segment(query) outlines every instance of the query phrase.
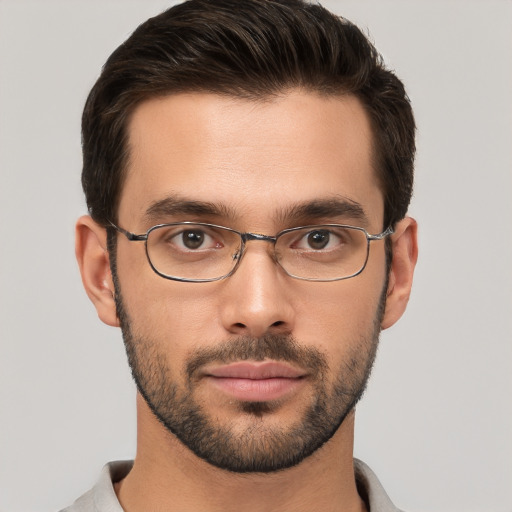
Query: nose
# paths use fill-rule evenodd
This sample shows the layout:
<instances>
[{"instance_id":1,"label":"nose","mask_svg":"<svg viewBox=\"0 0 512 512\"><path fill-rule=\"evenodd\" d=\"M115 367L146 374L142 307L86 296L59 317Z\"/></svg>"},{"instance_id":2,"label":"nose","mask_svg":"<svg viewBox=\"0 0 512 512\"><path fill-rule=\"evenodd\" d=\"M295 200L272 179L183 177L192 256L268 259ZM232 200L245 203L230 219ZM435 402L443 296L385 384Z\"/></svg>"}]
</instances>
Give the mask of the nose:
<instances>
[{"instance_id":1,"label":"nose","mask_svg":"<svg viewBox=\"0 0 512 512\"><path fill-rule=\"evenodd\" d=\"M259 337L267 333L282 334L288 334L292 332L295 319L290 287L290 279L273 259L272 245L251 242L247 245L244 255L235 273L225 280L221 300L221 320L225 329L232 334Z\"/></svg>"}]
</instances>

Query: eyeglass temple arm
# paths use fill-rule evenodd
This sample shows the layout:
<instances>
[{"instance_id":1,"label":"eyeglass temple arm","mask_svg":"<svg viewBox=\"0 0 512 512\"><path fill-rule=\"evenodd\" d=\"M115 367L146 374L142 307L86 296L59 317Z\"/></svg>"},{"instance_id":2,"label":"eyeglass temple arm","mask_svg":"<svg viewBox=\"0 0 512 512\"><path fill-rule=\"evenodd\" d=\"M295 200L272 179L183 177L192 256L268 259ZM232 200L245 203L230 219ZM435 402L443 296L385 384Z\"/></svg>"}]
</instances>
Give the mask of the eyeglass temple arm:
<instances>
[{"instance_id":1,"label":"eyeglass temple arm","mask_svg":"<svg viewBox=\"0 0 512 512\"><path fill-rule=\"evenodd\" d=\"M147 234L138 235L130 232L124 229L119 227L113 223L109 222L110 226L116 230L120 233L126 236L128 240L133 241L146 241L147 239Z\"/></svg>"},{"instance_id":2,"label":"eyeglass temple arm","mask_svg":"<svg viewBox=\"0 0 512 512\"><path fill-rule=\"evenodd\" d=\"M373 235L368 235L368 239L369 241L376 240L381 240L390 235L394 233L394 230L390 225L386 230L379 234Z\"/></svg>"}]
</instances>

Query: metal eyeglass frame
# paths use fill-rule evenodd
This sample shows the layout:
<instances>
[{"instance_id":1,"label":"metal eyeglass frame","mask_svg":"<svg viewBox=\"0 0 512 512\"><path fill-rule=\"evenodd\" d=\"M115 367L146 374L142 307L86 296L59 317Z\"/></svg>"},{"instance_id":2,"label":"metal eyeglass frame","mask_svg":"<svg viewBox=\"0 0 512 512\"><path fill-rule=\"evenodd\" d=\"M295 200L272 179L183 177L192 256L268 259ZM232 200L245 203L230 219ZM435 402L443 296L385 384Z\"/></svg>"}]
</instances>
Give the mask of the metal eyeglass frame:
<instances>
[{"instance_id":1,"label":"metal eyeglass frame","mask_svg":"<svg viewBox=\"0 0 512 512\"><path fill-rule=\"evenodd\" d=\"M394 229L390 226L382 232L374 235L370 234L363 228L351 225L337 224L328 224L300 226L283 230L279 232L274 236L270 236L256 233L243 233L228 227L209 223L185 221L184 222L164 223L155 225L148 229L146 233L142 234L136 234L128 231L110 222L108 227L111 227L120 233L126 236L129 241L144 241L146 256L151 267L156 274L166 279L183 282L212 282L221 280L230 277L238 268L245 252L246 242L251 241L264 241L269 242L275 245L279 237L288 233L306 228L338 227L354 229L364 233L367 240L367 247L365 260L360 270L348 276L337 278L322 279L301 277L292 274L287 271L275 257L274 260L283 270L290 277L301 280L319 282L330 282L348 279L356 276L362 273L366 266L368 261L371 241L379 241L394 233ZM192 225L223 229L237 234L241 240L240 252L233 257L237 260L231 271L221 277L202 279L193 279L170 276L162 273L154 266L149 255L147 242L150 233L157 229L168 226L177 226L180 225Z\"/></svg>"}]
</instances>

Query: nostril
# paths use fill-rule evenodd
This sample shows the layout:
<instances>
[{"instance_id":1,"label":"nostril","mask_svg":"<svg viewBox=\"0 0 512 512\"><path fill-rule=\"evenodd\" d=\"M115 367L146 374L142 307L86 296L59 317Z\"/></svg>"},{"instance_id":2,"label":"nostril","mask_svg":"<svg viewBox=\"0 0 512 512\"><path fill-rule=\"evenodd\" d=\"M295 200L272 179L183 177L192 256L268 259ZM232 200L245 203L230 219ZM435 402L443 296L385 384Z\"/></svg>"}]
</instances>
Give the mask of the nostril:
<instances>
[{"instance_id":1,"label":"nostril","mask_svg":"<svg viewBox=\"0 0 512 512\"><path fill-rule=\"evenodd\" d=\"M284 323L283 321L277 321L272 324L272 327L279 327L285 324Z\"/></svg>"}]
</instances>

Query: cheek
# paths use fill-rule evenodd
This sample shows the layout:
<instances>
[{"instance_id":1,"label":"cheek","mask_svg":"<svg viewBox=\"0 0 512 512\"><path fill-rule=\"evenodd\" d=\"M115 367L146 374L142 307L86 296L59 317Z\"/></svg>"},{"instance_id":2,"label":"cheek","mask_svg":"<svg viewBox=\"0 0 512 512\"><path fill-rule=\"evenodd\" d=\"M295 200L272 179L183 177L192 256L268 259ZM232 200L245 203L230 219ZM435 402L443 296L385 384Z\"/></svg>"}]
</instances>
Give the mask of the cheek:
<instances>
[{"instance_id":1,"label":"cheek","mask_svg":"<svg viewBox=\"0 0 512 512\"><path fill-rule=\"evenodd\" d=\"M314 345L334 360L338 361L343 360L351 349L358 346L365 339L370 339L373 335L380 302L385 279L385 267L372 269L369 265L359 276L343 281L328 283L307 283L310 287L308 291L304 290L302 294L298 295L302 297L297 317L296 336L301 342Z\"/></svg>"},{"instance_id":2,"label":"cheek","mask_svg":"<svg viewBox=\"0 0 512 512\"><path fill-rule=\"evenodd\" d=\"M216 322L215 307L215 295L207 283L198 284L184 283L165 279L154 273L146 259L145 252L141 254L122 255L118 259L118 275L124 307L128 315L133 335L147 339L163 354L172 355L173 360L180 361L194 349L219 339Z\"/></svg>"}]
</instances>

